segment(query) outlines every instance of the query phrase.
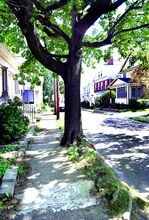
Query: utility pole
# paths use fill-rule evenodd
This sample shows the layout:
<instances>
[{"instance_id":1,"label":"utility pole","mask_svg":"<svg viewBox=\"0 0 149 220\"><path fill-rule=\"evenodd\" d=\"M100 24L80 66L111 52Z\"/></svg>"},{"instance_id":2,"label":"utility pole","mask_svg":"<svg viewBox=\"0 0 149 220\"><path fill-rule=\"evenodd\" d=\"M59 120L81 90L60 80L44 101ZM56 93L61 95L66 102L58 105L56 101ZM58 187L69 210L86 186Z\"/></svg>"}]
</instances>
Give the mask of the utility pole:
<instances>
[{"instance_id":1,"label":"utility pole","mask_svg":"<svg viewBox=\"0 0 149 220\"><path fill-rule=\"evenodd\" d=\"M57 77L55 80L54 78L54 95L55 99L54 97L55 101L55 113L57 117L57 121L59 118L59 81Z\"/></svg>"}]
</instances>

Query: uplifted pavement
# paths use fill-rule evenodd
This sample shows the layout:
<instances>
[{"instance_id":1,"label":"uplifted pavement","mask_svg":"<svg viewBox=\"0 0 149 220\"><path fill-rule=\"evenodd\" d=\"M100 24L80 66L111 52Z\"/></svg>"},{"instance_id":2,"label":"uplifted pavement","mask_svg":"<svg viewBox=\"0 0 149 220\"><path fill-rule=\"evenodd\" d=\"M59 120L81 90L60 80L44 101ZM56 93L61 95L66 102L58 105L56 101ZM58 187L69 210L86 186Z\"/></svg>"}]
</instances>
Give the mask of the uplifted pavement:
<instances>
[{"instance_id":1,"label":"uplifted pavement","mask_svg":"<svg viewBox=\"0 0 149 220\"><path fill-rule=\"evenodd\" d=\"M66 154L66 149L59 146L61 135L61 133L55 122L55 117L51 114L42 115L42 119L39 127L43 129L37 136L34 136L32 142L29 146L27 153L29 156L29 162L31 169L27 179L22 186L16 189L15 197L20 200L20 204L15 214L8 219L14 220L40 220L44 219L49 220L109 220L110 218L105 210L101 201L93 195L91 195L90 191L94 186L93 182L84 175L78 163L74 163L69 160Z\"/></svg>"}]
</instances>

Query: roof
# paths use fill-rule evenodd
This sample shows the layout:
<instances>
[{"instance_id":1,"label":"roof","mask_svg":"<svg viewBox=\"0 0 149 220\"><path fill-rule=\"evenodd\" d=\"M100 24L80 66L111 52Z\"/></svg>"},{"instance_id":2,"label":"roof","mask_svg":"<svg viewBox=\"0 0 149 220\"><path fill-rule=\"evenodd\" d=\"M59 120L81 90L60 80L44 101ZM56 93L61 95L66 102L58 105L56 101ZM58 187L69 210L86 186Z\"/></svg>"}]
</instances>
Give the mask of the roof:
<instances>
[{"instance_id":1,"label":"roof","mask_svg":"<svg viewBox=\"0 0 149 220\"><path fill-rule=\"evenodd\" d=\"M130 83L131 82L131 78L118 78L118 79L123 81L127 83Z\"/></svg>"},{"instance_id":2,"label":"roof","mask_svg":"<svg viewBox=\"0 0 149 220\"><path fill-rule=\"evenodd\" d=\"M120 80L126 83L130 83L131 82L131 78L117 78L115 79L110 83L109 87L113 85L117 80Z\"/></svg>"},{"instance_id":3,"label":"roof","mask_svg":"<svg viewBox=\"0 0 149 220\"><path fill-rule=\"evenodd\" d=\"M120 85L123 85L124 83L132 86L142 86L145 84L141 82L139 83L134 81L133 82L131 78L118 78L114 80L113 80L108 87L109 89L111 86L111 89L117 80L121 80L123 82L114 86Z\"/></svg>"}]
</instances>

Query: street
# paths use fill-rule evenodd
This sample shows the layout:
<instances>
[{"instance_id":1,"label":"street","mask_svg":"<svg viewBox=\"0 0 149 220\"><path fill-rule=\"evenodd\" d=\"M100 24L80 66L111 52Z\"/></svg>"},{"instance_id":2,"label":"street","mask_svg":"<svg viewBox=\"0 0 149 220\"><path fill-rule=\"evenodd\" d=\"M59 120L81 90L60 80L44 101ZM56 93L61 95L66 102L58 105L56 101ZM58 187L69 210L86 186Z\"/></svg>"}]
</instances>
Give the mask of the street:
<instances>
[{"instance_id":1,"label":"street","mask_svg":"<svg viewBox=\"0 0 149 220\"><path fill-rule=\"evenodd\" d=\"M85 111L82 111L82 117L83 127L84 133L90 141L92 141L95 145L96 150L115 171L117 173L121 180L125 182L130 186L134 188L138 191L145 197L149 200L149 138L148 134L149 130L149 124L133 121L128 119L128 117L133 115L137 116L139 113L104 113L97 113ZM147 114L147 112L141 114Z\"/></svg>"}]
</instances>

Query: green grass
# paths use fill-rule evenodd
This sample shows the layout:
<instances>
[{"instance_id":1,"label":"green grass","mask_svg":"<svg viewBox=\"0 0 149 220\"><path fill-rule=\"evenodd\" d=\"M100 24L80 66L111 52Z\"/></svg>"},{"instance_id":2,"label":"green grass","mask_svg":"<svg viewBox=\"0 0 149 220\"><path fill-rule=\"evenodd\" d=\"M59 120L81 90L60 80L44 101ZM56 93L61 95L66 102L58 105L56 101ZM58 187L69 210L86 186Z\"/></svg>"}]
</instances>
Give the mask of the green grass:
<instances>
[{"instance_id":1,"label":"green grass","mask_svg":"<svg viewBox=\"0 0 149 220\"><path fill-rule=\"evenodd\" d=\"M8 167L10 166L10 161L6 159L2 159L1 157L0 162L0 180L1 180Z\"/></svg>"},{"instance_id":2,"label":"green grass","mask_svg":"<svg viewBox=\"0 0 149 220\"><path fill-rule=\"evenodd\" d=\"M88 141L84 139L81 143L77 145L73 145L68 148L67 153L69 157L72 161L79 162L83 164L85 174L91 179L93 180L97 191L102 198L106 199L111 215L114 216L122 215L123 213L127 211L128 207L129 200L129 196L128 192L122 184L117 178L117 177L114 172L104 161L96 152L92 144L88 142Z\"/></svg>"},{"instance_id":3,"label":"green grass","mask_svg":"<svg viewBox=\"0 0 149 220\"><path fill-rule=\"evenodd\" d=\"M64 131L64 120L60 119L56 121L57 124L60 130L61 129L63 133Z\"/></svg>"},{"instance_id":4,"label":"green grass","mask_svg":"<svg viewBox=\"0 0 149 220\"><path fill-rule=\"evenodd\" d=\"M14 151L16 147L15 145L7 145L6 147L2 148L0 148L0 153L4 153Z\"/></svg>"},{"instance_id":5,"label":"green grass","mask_svg":"<svg viewBox=\"0 0 149 220\"><path fill-rule=\"evenodd\" d=\"M42 131L42 129L41 129L37 126L36 125L35 132L36 133L38 133Z\"/></svg>"},{"instance_id":6,"label":"green grass","mask_svg":"<svg viewBox=\"0 0 149 220\"><path fill-rule=\"evenodd\" d=\"M136 121L144 122L149 123L149 114L139 117L132 117L131 119L135 120Z\"/></svg>"}]
</instances>

